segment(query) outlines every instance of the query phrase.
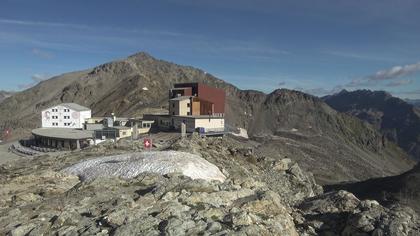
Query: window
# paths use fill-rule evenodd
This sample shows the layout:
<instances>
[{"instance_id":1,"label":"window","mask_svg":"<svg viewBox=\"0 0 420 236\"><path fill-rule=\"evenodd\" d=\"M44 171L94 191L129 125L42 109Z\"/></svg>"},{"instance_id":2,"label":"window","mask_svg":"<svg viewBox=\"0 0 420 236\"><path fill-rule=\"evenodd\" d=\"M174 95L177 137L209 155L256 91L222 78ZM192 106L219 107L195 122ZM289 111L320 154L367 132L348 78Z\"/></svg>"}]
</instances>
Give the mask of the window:
<instances>
[{"instance_id":1,"label":"window","mask_svg":"<svg viewBox=\"0 0 420 236\"><path fill-rule=\"evenodd\" d=\"M187 107L190 107L190 103L187 103Z\"/></svg>"},{"instance_id":2,"label":"window","mask_svg":"<svg viewBox=\"0 0 420 236\"><path fill-rule=\"evenodd\" d=\"M64 119L70 119L70 116L64 116Z\"/></svg>"},{"instance_id":3,"label":"window","mask_svg":"<svg viewBox=\"0 0 420 236\"><path fill-rule=\"evenodd\" d=\"M126 132L124 131L123 130L122 135L126 135Z\"/></svg>"},{"instance_id":4,"label":"window","mask_svg":"<svg viewBox=\"0 0 420 236\"><path fill-rule=\"evenodd\" d=\"M175 115L175 112L173 112L172 115Z\"/></svg>"},{"instance_id":5,"label":"window","mask_svg":"<svg viewBox=\"0 0 420 236\"><path fill-rule=\"evenodd\" d=\"M187 112L187 115L190 115L190 112Z\"/></svg>"},{"instance_id":6,"label":"window","mask_svg":"<svg viewBox=\"0 0 420 236\"><path fill-rule=\"evenodd\" d=\"M172 103L172 107L175 108L175 103Z\"/></svg>"},{"instance_id":7,"label":"window","mask_svg":"<svg viewBox=\"0 0 420 236\"><path fill-rule=\"evenodd\" d=\"M64 112L69 112L71 110L67 109L64 109Z\"/></svg>"}]
</instances>

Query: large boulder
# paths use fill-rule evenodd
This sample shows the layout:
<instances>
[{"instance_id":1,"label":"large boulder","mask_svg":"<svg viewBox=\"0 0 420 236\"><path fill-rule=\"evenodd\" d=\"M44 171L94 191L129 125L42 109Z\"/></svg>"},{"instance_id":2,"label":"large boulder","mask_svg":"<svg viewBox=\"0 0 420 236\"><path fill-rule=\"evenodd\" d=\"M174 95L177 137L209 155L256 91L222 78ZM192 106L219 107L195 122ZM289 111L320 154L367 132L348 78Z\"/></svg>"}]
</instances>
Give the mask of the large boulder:
<instances>
[{"instance_id":1,"label":"large boulder","mask_svg":"<svg viewBox=\"0 0 420 236\"><path fill-rule=\"evenodd\" d=\"M342 191L326 193L304 201L298 208L304 219L300 219L298 226L299 230L302 235L336 235L353 236L372 235L376 236L385 235L394 236L407 235L419 235L420 231L419 226L420 224L418 215L410 208L395 206L388 208L381 206L377 201L371 200L360 200L351 193L341 190Z\"/></svg>"}]
</instances>

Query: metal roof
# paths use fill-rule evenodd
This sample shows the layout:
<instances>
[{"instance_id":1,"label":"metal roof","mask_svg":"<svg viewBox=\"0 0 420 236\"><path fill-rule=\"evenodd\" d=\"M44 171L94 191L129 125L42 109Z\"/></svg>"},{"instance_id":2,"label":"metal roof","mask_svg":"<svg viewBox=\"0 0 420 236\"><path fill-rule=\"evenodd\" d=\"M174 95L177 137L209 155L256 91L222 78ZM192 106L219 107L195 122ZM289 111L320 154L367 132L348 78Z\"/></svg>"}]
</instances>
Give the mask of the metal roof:
<instances>
[{"instance_id":1,"label":"metal roof","mask_svg":"<svg viewBox=\"0 0 420 236\"><path fill-rule=\"evenodd\" d=\"M80 105L75 103L61 103L63 104L58 104L60 105L68 108L73 110L80 111L90 111L91 109Z\"/></svg>"},{"instance_id":2,"label":"metal roof","mask_svg":"<svg viewBox=\"0 0 420 236\"><path fill-rule=\"evenodd\" d=\"M178 101L190 99L190 98L194 96L178 96L180 97L176 97L169 100L175 101Z\"/></svg>"},{"instance_id":3,"label":"metal roof","mask_svg":"<svg viewBox=\"0 0 420 236\"><path fill-rule=\"evenodd\" d=\"M54 106L49 107L45 109L43 109L43 111L48 110L55 107L60 106L61 106L77 111L90 111L91 109L80 105L75 103L60 103L62 104L58 104Z\"/></svg>"},{"instance_id":4,"label":"metal roof","mask_svg":"<svg viewBox=\"0 0 420 236\"><path fill-rule=\"evenodd\" d=\"M131 127L123 126L114 126L110 127L106 127L102 129L105 130L112 129L121 130L127 130L131 129Z\"/></svg>"},{"instance_id":5,"label":"metal roof","mask_svg":"<svg viewBox=\"0 0 420 236\"><path fill-rule=\"evenodd\" d=\"M67 128L40 128L32 130L32 134L38 136L53 138L60 139L73 140L84 139L88 139L93 137L93 133L92 131L82 130Z\"/></svg>"}]
</instances>

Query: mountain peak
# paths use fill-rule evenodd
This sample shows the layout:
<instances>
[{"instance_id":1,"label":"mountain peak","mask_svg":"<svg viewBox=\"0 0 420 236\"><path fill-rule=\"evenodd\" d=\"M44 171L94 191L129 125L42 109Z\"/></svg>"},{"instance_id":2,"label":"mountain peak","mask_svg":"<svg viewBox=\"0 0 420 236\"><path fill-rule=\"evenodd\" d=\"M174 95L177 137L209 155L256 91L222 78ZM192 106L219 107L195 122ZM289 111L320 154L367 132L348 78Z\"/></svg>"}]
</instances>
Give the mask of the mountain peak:
<instances>
[{"instance_id":1,"label":"mountain peak","mask_svg":"<svg viewBox=\"0 0 420 236\"><path fill-rule=\"evenodd\" d=\"M344 94L349 93L349 91L345 89L342 89L341 91L336 94Z\"/></svg>"},{"instance_id":2,"label":"mountain peak","mask_svg":"<svg viewBox=\"0 0 420 236\"><path fill-rule=\"evenodd\" d=\"M142 52L139 52L129 56L128 58L143 59L156 59L148 53L144 51L140 51Z\"/></svg>"}]
</instances>

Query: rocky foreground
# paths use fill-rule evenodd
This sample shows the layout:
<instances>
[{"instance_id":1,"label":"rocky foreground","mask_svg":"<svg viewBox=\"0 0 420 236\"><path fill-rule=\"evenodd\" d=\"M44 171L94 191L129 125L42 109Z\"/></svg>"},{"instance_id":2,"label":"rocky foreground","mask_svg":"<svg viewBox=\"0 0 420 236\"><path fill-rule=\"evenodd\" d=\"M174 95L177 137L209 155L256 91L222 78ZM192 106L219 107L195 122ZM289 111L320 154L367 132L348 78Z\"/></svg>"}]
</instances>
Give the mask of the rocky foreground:
<instances>
[{"instance_id":1,"label":"rocky foreground","mask_svg":"<svg viewBox=\"0 0 420 236\"><path fill-rule=\"evenodd\" d=\"M81 161L111 154L121 154L141 150L141 144L122 140L116 144L105 144L82 151L55 157L44 156L24 160L0 167L0 235L177 235L378 235L420 235L420 225L418 216L413 210L396 205L386 209L375 201L361 201L349 192L343 191L323 193L322 187L316 184L312 175L301 170L299 166L288 159L276 159L271 157L258 155L253 152L253 143L228 137L222 138L201 138L195 136L177 141L167 149L198 154L209 162L215 164L227 178L224 182L216 181L194 180L179 173L174 173L163 175L148 173L143 173L132 179L110 178L101 177L88 181L83 181L77 176L64 173L63 169Z\"/></svg>"}]
</instances>

